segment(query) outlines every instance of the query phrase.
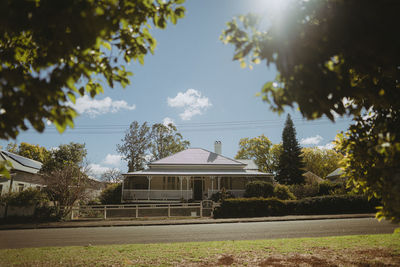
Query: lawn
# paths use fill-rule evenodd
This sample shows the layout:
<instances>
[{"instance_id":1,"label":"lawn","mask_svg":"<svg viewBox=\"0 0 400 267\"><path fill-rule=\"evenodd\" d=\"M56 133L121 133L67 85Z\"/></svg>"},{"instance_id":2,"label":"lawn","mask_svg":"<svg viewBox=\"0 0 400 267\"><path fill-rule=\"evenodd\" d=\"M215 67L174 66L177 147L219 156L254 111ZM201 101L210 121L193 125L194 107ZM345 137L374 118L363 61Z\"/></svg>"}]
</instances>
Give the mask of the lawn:
<instances>
[{"instance_id":1,"label":"lawn","mask_svg":"<svg viewBox=\"0 0 400 267\"><path fill-rule=\"evenodd\" d=\"M338 265L345 266L400 266L400 234L385 234L379 235L341 236L335 237L285 239L244 241L195 242L181 243L149 244L114 245L75 247L58 247L15 249L0 250L0 266L66 266L150 266L156 265L191 266L211 266L216 265L281 266L301 265L306 266L334 266Z\"/></svg>"}]
</instances>

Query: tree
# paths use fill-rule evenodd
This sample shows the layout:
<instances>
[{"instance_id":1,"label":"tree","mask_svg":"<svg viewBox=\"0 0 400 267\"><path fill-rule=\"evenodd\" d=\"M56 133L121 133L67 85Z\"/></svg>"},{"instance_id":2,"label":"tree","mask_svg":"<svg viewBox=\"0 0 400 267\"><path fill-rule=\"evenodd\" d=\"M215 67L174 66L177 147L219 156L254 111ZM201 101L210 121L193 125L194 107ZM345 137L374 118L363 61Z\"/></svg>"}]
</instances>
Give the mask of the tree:
<instances>
[{"instance_id":1,"label":"tree","mask_svg":"<svg viewBox=\"0 0 400 267\"><path fill-rule=\"evenodd\" d=\"M267 81L262 90L263 99L271 104L272 109L282 113L285 106L297 105L304 117L314 119L325 115L333 121L335 115L353 114L354 122L347 133L339 136L339 147L345 155L344 175L356 186L370 197L375 196L382 201L383 207L377 215L393 220L400 220L398 189L400 185L400 167L393 162L399 162L400 152L400 129L398 125L400 114L399 90L400 76L400 55L398 51L400 37L389 30L398 23L398 13L400 2L393 0L376 1L314 0L307 1L293 0L270 18L267 30L259 31L259 18L253 15L242 16L230 22L222 37L225 42L235 45L235 60L239 60L243 66L248 58L256 63L266 60L267 65L274 63L279 73L274 81Z\"/></svg>"},{"instance_id":2,"label":"tree","mask_svg":"<svg viewBox=\"0 0 400 267\"><path fill-rule=\"evenodd\" d=\"M62 170L65 166L70 165L75 166L80 169L84 167L85 162L84 161L87 154L87 151L84 144L75 143L71 142L70 144L63 144L54 149L50 150L50 154L46 161L43 164L40 172L45 173L50 173L55 170Z\"/></svg>"},{"instance_id":3,"label":"tree","mask_svg":"<svg viewBox=\"0 0 400 267\"><path fill-rule=\"evenodd\" d=\"M276 178L277 181L282 184L300 184L304 182L303 171L304 173L304 164L302 161L301 153L301 149L298 142L296 138L296 131L290 116L290 114L288 114L282 134L282 152L280 156L278 172Z\"/></svg>"},{"instance_id":4,"label":"tree","mask_svg":"<svg viewBox=\"0 0 400 267\"><path fill-rule=\"evenodd\" d=\"M270 163L271 161L270 167L272 171L272 172L276 173L278 171L279 167L279 160L281 156L283 149L281 142L280 144L274 144L270 149Z\"/></svg>"},{"instance_id":5,"label":"tree","mask_svg":"<svg viewBox=\"0 0 400 267\"><path fill-rule=\"evenodd\" d=\"M260 136L249 139L250 138L241 138L239 142L239 150L236 155L234 159L249 159L254 160L258 167L259 171L266 172L272 172L273 170L272 163L273 165L272 158L270 152L272 144L268 138L263 135Z\"/></svg>"},{"instance_id":6,"label":"tree","mask_svg":"<svg viewBox=\"0 0 400 267\"><path fill-rule=\"evenodd\" d=\"M105 182L112 183L118 183L122 181L123 179L121 172L119 169L113 168L114 169L109 169L102 174L101 176L101 180Z\"/></svg>"},{"instance_id":7,"label":"tree","mask_svg":"<svg viewBox=\"0 0 400 267\"><path fill-rule=\"evenodd\" d=\"M315 147L308 148L302 148L302 156L305 166L305 170L312 172L320 177L325 178L328 174L332 172L338 168L341 167L340 162L343 158L343 155L331 149L322 149Z\"/></svg>"},{"instance_id":8,"label":"tree","mask_svg":"<svg viewBox=\"0 0 400 267\"><path fill-rule=\"evenodd\" d=\"M85 191L87 187L88 177L85 170L83 170L78 166L69 162L61 168L56 168L44 173L43 176L46 182L47 186L45 190L50 199L54 204L56 208L57 214L59 218L63 218L70 213L74 204L78 199L82 199L85 195Z\"/></svg>"},{"instance_id":9,"label":"tree","mask_svg":"<svg viewBox=\"0 0 400 267\"><path fill-rule=\"evenodd\" d=\"M151 131L152 141L151 148L153 159L156 160L166 157L186 149L190 146L190 141L184 140L181 134L177 132L177 128L173 124L169 124L168 126L158 123L152 126L152 133Z\"/></svg>"},{"instance_id":10,"label":"tree","mask_svg":"<svg viewBox=\"0 0 400 267\"><path fill-rule=\"evenodd\" d=\"M2 1L0 5L0 77L1 81L0 114L0 139L15 138L21 130L28 130L27 121L40 133L44 130L47 120L53 122L61 133L67 126L73 126L73 119L77 114L68 102L75 102L76 97L88 94L93 97L103 91L101 80L105 81L112 88L117 82L124 87L129 84L130 72L125 69L123 62L128 63L133 59L143 64L145 54L155 52L156 41L149 32L151 22L157 28L164 29L168 22L176 23L178 19L183 17L185 10L181 5L185 0L156 1L152 0L134 0L114 1L110 0L90 1L80 0L59 2L43 1Z\"/></svg>"},{"instance_id":11,"label":"tree","mask_svg":"<svg viewBox=\"0 0 400 267\"><path fill-rule=\"evenodd\" d=\"M146 153L151 146L151 135L150 128L145 121L141 126L137 121L133 121L127 131L126 130L125 137L121 140L124 144L117 144L117 151L122 154L124 158L128 163L128 171L131 172L140 170L144 169L146 161Z\"/></svg>"},{"instance_id":12,"label":"tree","mask_svg":"<svg viewBox=\"0 0 400 267\"><path fill-rule=\"evenodd\" d=\"M43 163L47 160L50 154L50 152L44 147L38 146L40 145L35 145L23 142L19 144L19 146L15 143L9 143L7 146L6 150L13 153L20 155L24 157L38 161Z\"/></svg>"}]
</instances>

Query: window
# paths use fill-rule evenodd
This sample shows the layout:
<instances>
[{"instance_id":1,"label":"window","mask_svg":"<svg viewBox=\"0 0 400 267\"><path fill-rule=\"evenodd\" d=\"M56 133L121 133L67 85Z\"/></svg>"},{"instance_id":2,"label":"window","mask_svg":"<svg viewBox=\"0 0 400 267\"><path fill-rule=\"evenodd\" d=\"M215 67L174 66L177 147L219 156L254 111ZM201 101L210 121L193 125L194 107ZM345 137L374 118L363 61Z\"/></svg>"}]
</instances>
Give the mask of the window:
<instances>
[{"instance_id":1,"label":"window","mask_svg":"<svg viewBox=\"0 0 400 267\"><path fill-rule=\"evenodd\" d=\"M3 184L0 184L0 197L2 194L3 188Z\"/></svg>"},{"instance_id":2,"label":"window","mask_svg":"<svg viewBox=\"0 0 400 267\"><path fill-rule=\"evenodd\" d=\"M24 189L24 184L20 183L17 185L17 192L22 192Z\"/></svg>"}]
</instances>

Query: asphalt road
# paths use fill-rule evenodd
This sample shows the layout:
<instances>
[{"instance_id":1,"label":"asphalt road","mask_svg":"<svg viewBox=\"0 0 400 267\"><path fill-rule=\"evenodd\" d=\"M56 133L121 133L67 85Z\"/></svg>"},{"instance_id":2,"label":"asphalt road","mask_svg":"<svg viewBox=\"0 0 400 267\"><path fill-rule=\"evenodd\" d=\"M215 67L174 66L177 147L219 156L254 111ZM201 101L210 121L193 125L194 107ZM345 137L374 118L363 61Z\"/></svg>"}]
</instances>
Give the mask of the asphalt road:
<instances>
[{"instance_id":1,"label":"asphalt road","mask_svg":"<svg viewBox=\"0 0 400 267\"><path fill-rule=\"evenodd\" d=\"M109 227L79 228L39 229L17 230L4 230L0 231L0 249L11 248L39 247L52 246L77 246L111 244L150 243L177 242L202 241L233 240L247 240L280 238L313 237L389 233L393 233L394 229L400 226L383 221L379 222L372 218L354 219L317 220L297 221L267 222L245 223L233 223L186 225Z\"/></svg>"}]
</instances>

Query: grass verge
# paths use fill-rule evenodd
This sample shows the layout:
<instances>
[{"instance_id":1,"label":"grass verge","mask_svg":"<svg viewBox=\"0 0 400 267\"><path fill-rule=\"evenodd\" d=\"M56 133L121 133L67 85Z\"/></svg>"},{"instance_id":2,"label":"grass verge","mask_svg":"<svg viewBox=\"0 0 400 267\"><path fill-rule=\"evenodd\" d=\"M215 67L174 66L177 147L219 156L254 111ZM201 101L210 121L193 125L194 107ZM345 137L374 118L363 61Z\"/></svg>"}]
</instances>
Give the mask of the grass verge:
<instances>
[{"instance_id":1,"label":"grass verge","mask_svg":"<svg viewBox=\"0 0 400 267\"><path fill-rule=\"evenodd\" d=\"M400 234L385 234L379 235L342 236L318 238L277 239L271 240L198 242L153 244L110 245L78 247L59 247L12 249L0 250L0 266L127 266L203 266L226 265L251 266L286 266L290 265L319 266L400 266Z\"/></svg>"}]
</instances>

